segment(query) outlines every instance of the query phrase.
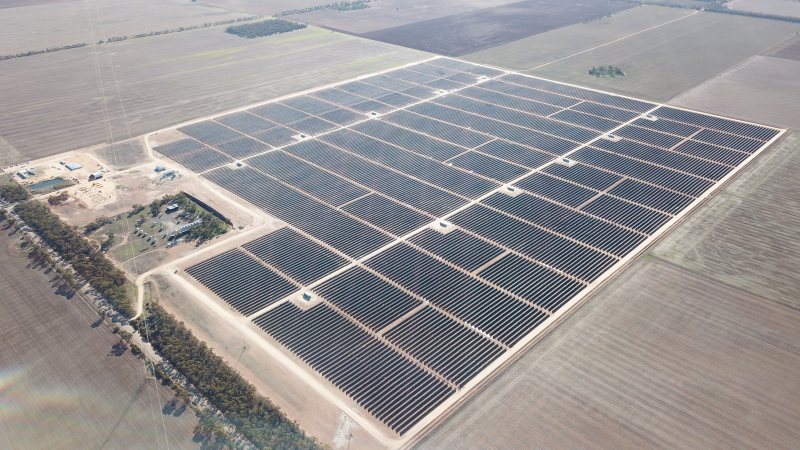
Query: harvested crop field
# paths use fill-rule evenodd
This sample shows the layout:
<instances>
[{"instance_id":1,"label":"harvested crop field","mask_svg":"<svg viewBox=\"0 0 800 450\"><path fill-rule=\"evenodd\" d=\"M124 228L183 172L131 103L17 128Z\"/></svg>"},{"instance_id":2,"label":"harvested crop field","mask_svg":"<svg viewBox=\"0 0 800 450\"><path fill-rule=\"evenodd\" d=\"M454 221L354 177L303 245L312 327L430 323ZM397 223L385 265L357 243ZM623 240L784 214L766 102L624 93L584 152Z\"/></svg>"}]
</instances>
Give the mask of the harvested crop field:
<instances>
[{"instance_id":1,"label":"harvested crop field","mask_svg":"<svg viewBox=\"0 0 800 450\"><path fill-rule=\"evenodd\" d=\"M654 100L666 101L690 89L752 56L780 44L800 31L800 24L706 12L696 12L682 19L666 18L660 27L642 26L627 34L607 40L586 40L584 48L577 50L572 43L565 47L563 60L552 60L553 50L539 50L557 45L559 40L543 34L531 39L523 46L513 43L506 46L514 46L512 51L505 50L504 45L474 58L485 63L525 71L530 74ZM590 67L615 65L625 72L625 77L599 78L587 74ZM622 20L626 22L633 16L644 17L652 7L643 7L621 13L610 20L609 25ZM597 29L599 24L584 24L573 27ZM529 61L519 58L519 54L533 55ZM562 36L562 29L551 32Z\"/></svg>"},{"instance_id":2,"label":"harvested crop field","mask_svg":"<svg viewBox=\"0 0 800 450\"><path fill-rule=\"evenodd\" d=\"M796 0L731 0L726 5L727 9L737 10L792 17L800 17L800 3Z\"/></svg>"},{"instance_id":3,"label":"harvested crop field","mask_svg":"<svg viewBox=\"0 0 800 450\"><path fill-rule=\"evenodd\" d=\"M740 448L747 447L792 448L800 439L800 431L795 425L800 409L800 312L687 271L657 259L642 259L619 277L493 381L423 440L417 448L524 448L534 443L540 448Z\"/></svg>"},{"instance_id":4,"label":"harvested crop field","mask_svg":"<svg viewBox=\"0 0 800 450\"><path fill-rule=\"evenodd\" d=\"M0 236L0 292L4 293L0 306L0 335L2 342L0 353L0 405L0 447L9 449L98 448L199 448L192 440L196 418L189 409L179 416L162 415L162 407L175 396L171 390L144 376L144 362L133 357L129 350L120 356L108 355L119 338L111 334L106 325L93 326L97 315L77 297L68 300L53 293L46 275L26 267L28 261L15 250L16 235L9 237L7 229Z\"/></svg>"},{"instance_id":5,"label":"harvested crop field","mask_svg":"<svg viewBox=\"0 0 800 450\"><path fill-rule=\"evenodd\" d=\"M328 28L340 30L353 34L360 34L445 17L471 13L483 9L515 3L519 0L380 0L369 4L368 8L359 10L341 11L326 9L290 16L294 19L311 23Z\"/></svg>"},{"instance_id":6,"label":"harvested crop field","mask_svg":"<svg viewBox=\"0 0 800 450\"><path fill-rule=\"evenodd\" d=\"M634 6L623 2L594 0L589 2L574 0L526 0L520 2L437 18L379 30L363 34L367 38L448 56L459 56L579 22L595 19Z\"/></svg>"},{"instance_id":7,"label":"harvested crop field","mask_svg":"<svg viewBox=\"0 0 800 450\"><path fill-rule=\"evenodd\" d=\"M800 203L797 194L800 190L797 174L800 170L800 135L790 132L779 144L756 160L752 168L745 171L724 190L712 199L653 251L656 255L691 271L761 297L796 308L800 307L800 245L796 235L800 227Z\"/></svg>"},{"instance_id":8,"label":"harvested crop field","mask_svg":"<svg viewBox=\"0 0 800 450\"><path fill-rule=\"evenodd\" d=\"M229 35L221 27L133 40L101 46L98 57L102 89L98 89L98 69L93 46L41 55L0 61L0 105L15 114L0 115L0 165L38 158L109 141L103 104L107 106L114 140L121 140L180 122L332 82L427 57L421 52L310 27L303 30L252 40Z\"/></svg>"},{"instance_id":9,"label":"harvested crop field","mask_svg":"<svg viewBox=\"0 0 800 450\"><path fill-rule=\"evenodd\" d=\"M760 56L754 56L744 63L710 80L674 99L669 102L680 106L732 117L744 118L784 128L800 129L800 116L797 112L800 101L800 60L794 60Z\"/></svg>"},{"instance_id":10,"label":"harvested crop field","mask_svg":"<svg viewBox=\"0 0 800 450\"><path fill-rule=\"evenodd\" d=\"M249 15L187 0L140 0L133 2L122 0L66 0L54 2L26 4L2 9L0 20L0 55L4 55L80 43L90 43L110 38L199 25L245 17Z\"/></svg>"},{"instance_id":11,"label":"harvested crop field","mask_svg":"<svg viewBox=\"0 0 800 450\"><path fill-rule=\"evenodd\" d=\"M770 55L778 58L800 61L800 38L797 38L784 47L778 50Z\"/></svg>"}]
</instances>

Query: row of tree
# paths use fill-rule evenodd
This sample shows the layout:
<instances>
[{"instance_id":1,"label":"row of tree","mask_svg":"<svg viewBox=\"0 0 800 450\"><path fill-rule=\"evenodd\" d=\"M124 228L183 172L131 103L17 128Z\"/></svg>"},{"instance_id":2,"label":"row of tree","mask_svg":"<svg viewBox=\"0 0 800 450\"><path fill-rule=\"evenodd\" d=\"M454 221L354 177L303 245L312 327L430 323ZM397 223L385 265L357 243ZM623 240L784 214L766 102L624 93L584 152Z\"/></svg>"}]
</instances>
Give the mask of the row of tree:
<instances>
[{"instance_id":1,"label":"row of tree","mask_svg":"<svg viewBox=\"0 0 800 450\"><path fill-rule=\"evenodd\" d=\"M606 66L595 66L591 68L588 72L588 74L597 77L620 77L625 76L625 72L621 68L611 65Z\"/></svg>"},{"instance_id":2,"label":"row of tree","mask_svg":"<svg viewBox=\"0 0 800 450\"><path fill-rule=\"evenodd\" d=\"M31 196L23 186L11 180L10 182L0 185L0 195L6 202L13 203L21 201L26 200Z\"/></svg>"},{"instance_id":3,"label":"row of tree","mask_svg":"<svg viewBox=\"0 0 800 450\"><path fill-rule=\"evenodd\" d=\"M311 7L288 10L275 14L277 16L282 16L297 15L324 9L328 9L342 11L346 11L364 9L368 8L370 0L353 0L351 1L342 1L321 5L311 6Z\"/></svg>"},{"instance_id":4,"label":"row of tree","mask_svg":"<svg viewBox=\"0 0 800 450\"><path fill-rule=\"evenodd\" d=\"M208 400L224 413L226 418L235 425L238 431L259 448L280 449L315 449L321 447L316 440L305 435L296 423L288 419L282 411L267 399L256 392L255 388L211 350L205 343L197 339L183 323L178 321L157 304L153 303L147 306L146 321L149 341L155 349L189 380Z\"/></svg>"},{"instance_id":5,"label":"row of tree","mask_svg":"<svg viewBox=\"0 0 800 450\"><path fill-rule=\"evenodd\" d=\"M46 243L66 261L70 263L75 271L86 280L89 284L106 298L118 312L129 317L133 314L132 301L133 289L122 271L114 266L99 250L94 247L78 232L77 228L64 223L59 217L52 213L46 205L37 201L29 201L16 204L14 212L40 236L42 240Z\"/></svg>"},{"instance_id":6,"label":"row of tree","mask_svg":"<svg viewBox=\"0 0 800 450\"><path fill-rule=\"evenodd\" d=\"M270 19L264 21L233 26L227 28L225 32L238 36L249 39L283 33L305 28L307 25L302 23L289 21L281 19Z\"/></svg>"}]
</instances>

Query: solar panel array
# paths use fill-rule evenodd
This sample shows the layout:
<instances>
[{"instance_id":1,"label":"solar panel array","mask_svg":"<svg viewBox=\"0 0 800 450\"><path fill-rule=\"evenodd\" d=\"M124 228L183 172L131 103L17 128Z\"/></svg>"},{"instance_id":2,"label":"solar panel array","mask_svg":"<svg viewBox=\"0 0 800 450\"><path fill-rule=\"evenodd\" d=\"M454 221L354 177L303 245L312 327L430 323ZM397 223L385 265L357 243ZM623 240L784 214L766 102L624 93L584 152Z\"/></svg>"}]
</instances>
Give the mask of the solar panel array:
<instances>
[{"instance_id":1,"label":"solar panel array","mask_svg":"<svg viewBox=\"0 0 800 450\"><path fill-rule=\"evenodd\" d=\"M440 58L178 128L188 137L155 149L284 222L288 226L188 269L188 273L225 300L397 433L404 433L538 327L778 134L778 130L562 84L444 58ZM286 298L302 289L315 295L309 305Z\"/></svg>"}]
</instances>

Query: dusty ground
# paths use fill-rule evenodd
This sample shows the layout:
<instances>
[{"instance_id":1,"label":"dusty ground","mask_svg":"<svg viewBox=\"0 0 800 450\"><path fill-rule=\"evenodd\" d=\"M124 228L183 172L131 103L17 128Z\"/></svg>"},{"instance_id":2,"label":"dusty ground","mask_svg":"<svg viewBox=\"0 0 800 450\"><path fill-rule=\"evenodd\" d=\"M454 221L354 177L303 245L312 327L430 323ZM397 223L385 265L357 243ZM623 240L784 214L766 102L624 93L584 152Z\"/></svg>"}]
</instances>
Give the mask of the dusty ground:
<instances>
[{"instance_id":1,"label":"dusty ground","mask_svg":"<svg viewBox=\"0 0 800 450\"><path fill-rule=\"evenodd\" d=\"M16 237L8 237L5 230L0 236L0 290L3 294L0 303L0 426L0 447L12 449L107 448L199 448L191 439L196 419L190 411L178 417L161 415L163 405L174 397L171 390L144 377L144 363L127 352L121 356L110 356L111 347L118 340L105 325L93 326L97 315L76 297L69 300L54 294L46 275L26 267L28 260L12 250Z\"/></svg>"},{"instance_id":2,"label":"dusty ground","mask_svg":"<svg viewBox=\"0 0 800 450\"><path fill-rule=\"evenodd\" d=\"M95 55L95 48L82 48L29 57L0 61L0 109L14 114L0 114L0 166L106 142L119 141L174 124L313 87L422 59L429 56L421 52L310 27L302 30L260 39L244 39L224 33L224 29L214 28L126 41L99 47L100 53Z\"/></svg>"},{"instance_id":3,"label":"dusty ground","mask_svg":"<svg viewBox=\"0 0 800 450\"><path fill-rule=\"evenodd\" d=\"M0 19L0 56L15 53L81 43L91 43L117 36L132 35L233 19L249 15L188 0L138 0L134 2L123 0L66 0L62 1L21 5L4 9Z\"/></svg>"},{"instance_id":4,"label":"dusty ground","mask_svg":"<svg viewBox=\"0 0 800 450\"><path fill-rule=\"evenodd\" d=\"M795 60L761 56L754 56L731 70L711 79L697 87L670 101L669 103L688 108L701 110L731 117L742 118L784 128L800 129L800 115L797 108L800 103L800 60Z\"/></svg>"},{"instance_id":5,"label":"dusty ground","mask_svg":"<svg viewBox=\"0 0 800 450\"><path fill-rule=\"evenodd\" d=\"M192 330L195 335L208 343L211 348L233 366L264 395L269 398L293 419L298 421L306 432L334 448L371 449L385 447L338 408L334 401L351 409L358 409L357 405L312 371L302 370L307 367L244 317L197 283L180 274L174 275L165 274L154 277L161 293L160 302L168 311L179 316Z\"/></svg>"},{"instance_id":6,"label":"dusty ground","mask_svg":"<svg viewBox=\"0 0 800 450\"><path fill-rule=\"evenodd\" d=\"M613 1L597 0L590 1L570 0L524 0L516 3L486 8L475 11L447 16L374 31L362 35L367 38L449 56L459 56L572 24L595 19L624 9L631 8L633 4Z\"/></svg>"},{"instance_id":7,"label":"dusty ground","mask_svg":"<svg viewBox=\"0 0 800 450\"><path fill-rule=\"evenodd\" d=\"M130 140L102 146L93 150L95 157L106 165L117 170L124 170L146 163L149 158L148 152L143 140L134 138Z\"/></svg>"},{"instance_id":8,"label":"dusty ground","mask_svg":"<svg viewBox=\"0 0 800 450\"><path fill-rule=\"evenodd\" d=\"M653 253L691 271L764 298L796 308L800 308L800 272L796 269L800 264L800 241L797 237L800 226L800 200L797 194L800 190L797 174L800 169L800 135L792 132L776 147L768 151L722 192L713 198L684 224L673 232Z\"/></svg>"},{"instance_id":9,"label":"dusty ground","mask_svg":"<svg viewBox=\"0 0 800 450\"><path fill-rule=\"evenodd\" d=\"M787 16L794 17L800 17L800 2L793 0L731 0L725 5L730 9L748 11L761 13Z\"/></svg>"},{"instance_id":10,"label":"dusty ground","mask_svg":"<svg viewBox=\"0 0 800 450\"><path fill-rule=\"evenodd\" d=\"M767 55L785 59L788 59L796 61L800 61L800 36L788 42L786 46L784 46L776 51Z\"/></svg>"},{"instance_id":11,"label":"dusty ground","mask_svg":"<svg viewBox=\"0 0 800 450\"><path fill-rule=\"evenodd\" d=\"M492 65L498 65L519 70L527 69L573 55L599 45L621 39L632 34L644 32L650 28L664 24L692 14L692 11L679 9L650 6L643 6L625 10L587 23L579 23L514 41L503 45L469 54L464 58L477 62Z\"/></svg>"},{"instance_id":12,"label":"dusty ground","mask_svg":"<svg viewBox=\"0 0 800 450\"><path fill-rule=\"evenodd\" d=\"M800 417L800 311L699 276L657 259L642 259L581 308L421 442L419 448L441 449L488 448L746 448L794 448L800 438L800 431L795 425Z\"/></svg>"},{"instance_id":13,"label":"dusty ground","mask_svg":"<svg viewBox=\"0 0 800 450\"><path fill-rule=\"evenodd\" d=\"M520 0L379 0L371 3L368 9L348 11L322 10L291 16L290 18L307 22L333 29L344 30L349 33L360 34L444 17L470 13L483 9L514 3Z\"/></svg>"},{"instance_id":14,"label":"dusty ground","mask_svg":"<svg viewBox=\"0 0 800 450\"><path fill-rule=\"evenodd\" d=\"M485 63L520 70L528 69L526 73L659 101L666 101L725 71L748 58L780 44L800 32L800 24L751 18L726 14L700 12L675 22L668 13L663 26L629 36L633 33L653 27L649 18L639 26L630 26L631 17L648 17L653 7L640 7L620 14L611 19L606 28L597 24L575 25L575 29L581 28L588 31L576 31L577 35L585 34L603 36L600 28L613 29L616 22L626 23L625 28L634 30L608 40L585 40L583 49L578 50L571 39L558 40L558 36L564 36L562 29L554 31L556 38L543 34L529 40L523 45L512 43L478 55L475 59ZM597 78L586 73L590 68L598 65L616 65L626 72L626 76L621 78ZM552 55L579 53L572 57L553 62ZM685 10L676 10L676 14L687 14ZM609 37L615 36L618 32L610 32Z\"/></svg>"}]
</instances>

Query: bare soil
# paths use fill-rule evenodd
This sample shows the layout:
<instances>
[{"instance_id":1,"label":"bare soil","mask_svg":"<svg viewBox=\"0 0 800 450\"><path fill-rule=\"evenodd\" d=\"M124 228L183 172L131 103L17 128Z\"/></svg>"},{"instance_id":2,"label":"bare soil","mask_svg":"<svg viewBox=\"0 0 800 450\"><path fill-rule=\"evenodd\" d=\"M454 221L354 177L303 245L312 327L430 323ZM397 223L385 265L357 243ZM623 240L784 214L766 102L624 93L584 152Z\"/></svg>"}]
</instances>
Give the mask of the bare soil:
<instances>
[{"instance_id":1,"label":"bare soil","mask_svg":"<svg viewBox=\"0 0 800 450\"><path fill-rule=\"evenodd\" d=\"M145 374L144 363L127 351L120 356L111 355L112 347L118 340L107 325L97 323L97 314L77 297L67 299L54 293L49 275L28 267L28 260L16 251L17 236L8 236L5 230L0 235L0 290L3 294L0 303L0 360L2 387L0 391L0 447L10 449L97 448L121 449L136 448L158 448L187 449L200 447L191 440L196 419L190 409L178 417L162 414L163 405L174 398L173 392Z\"/></svg>"},{"instance_id":2,"label":"bare soil","mask_svg":"<svg viewBox=\"0 0 800 450\"><path fill-rule=\"evenodd\" d=\"M528 448L532 445L542 448L793 448L800 439L800 431L795 425L800 412L800 312L652 258L641 260L583 306L422 441L417 448Z\"/></svg>"},{"instance_id":3,"label":"bare soil","mask_svg":"<svg viewBox=\"0 0 800 450\"><path fill-rule=\"evenodd\" d=\"M543 0L528 0L510 4L482 9L476 11L448 16L375 31L363 34L367 38L448 56L459 56L572 24L598 18L624 9L631 8L633 4L613 1Z\"/></svg>"}]
</instances>

